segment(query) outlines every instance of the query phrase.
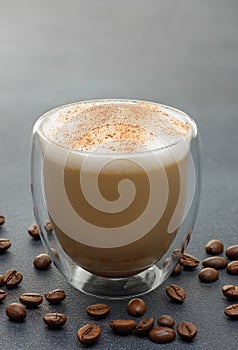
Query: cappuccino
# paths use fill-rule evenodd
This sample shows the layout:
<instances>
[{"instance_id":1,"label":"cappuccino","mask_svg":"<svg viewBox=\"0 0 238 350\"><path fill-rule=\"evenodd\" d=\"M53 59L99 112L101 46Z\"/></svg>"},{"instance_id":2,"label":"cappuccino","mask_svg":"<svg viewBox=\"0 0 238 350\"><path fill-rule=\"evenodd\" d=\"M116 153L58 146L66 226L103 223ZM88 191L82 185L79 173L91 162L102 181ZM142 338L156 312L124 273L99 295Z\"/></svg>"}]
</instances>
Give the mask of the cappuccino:
<instances>
[{"instance_id":1,"label":"cappuccino","mask_svg":"<svg viewBox=\"0 0 238 350\"><path fill-rule=\"evenodd\" d=\"M44 158L43 171L44 195L47 208L57 238L63 249L74 262L91 273L107 277L123 277L133 275L153 265L165 254L173 241L182 222L187 195L188 159L192 130L190 118L185 114L172 108L155 103L129 100L101 100L75 103L53 110L42 117L39 121L39 130Z\"/></svg>"}]
</instances>

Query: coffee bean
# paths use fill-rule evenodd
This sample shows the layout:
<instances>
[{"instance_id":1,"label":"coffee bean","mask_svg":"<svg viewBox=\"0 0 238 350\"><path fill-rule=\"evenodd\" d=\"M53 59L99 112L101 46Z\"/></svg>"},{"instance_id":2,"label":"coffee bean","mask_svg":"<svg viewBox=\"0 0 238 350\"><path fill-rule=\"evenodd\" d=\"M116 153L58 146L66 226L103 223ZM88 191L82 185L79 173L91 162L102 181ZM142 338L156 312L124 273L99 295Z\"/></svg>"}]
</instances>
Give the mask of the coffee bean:
<instances>
[{"instance_id":1,"label":"coffee bean","mask_svg":"<svg viewBox=\"0 0 238 350\"><path fill-rule=\"evenodd\" d=\"M3 290L0 290L0 303L7 297L7 293Z\"/></svg>"},{"instance_id":2,"label":"coffee bean","mask_svg":"<svg viewBox=\"0 0 238 350\"><path fill-rule=\"evenodd\" d=\"M13 304L9 304L6 309L6 313L10 320L16 322L20 322L24 320L26 316L26 307L19 303L11 303Z\"/></svg>"},{"instance_id":3,"label":"coffee bean","mask_svg":"<svg viewBox=\"0 0 238 350\"><path fill-rule=\"evenodd\" d=\"M203 269L199 272L198 276L201 281L207 283L213 282L217 280L219 276L219 274L217 270L213 268L208 267Z\"/></svg>"},{"instance_id":4,"label":"coffee bean","mask_svg":"<svg viewBox=\"0 0 238 350\"><path fill-rule=\"evenodd\" d=\"M154 328L149 332L149 337L151 341L158 343L167 343L172 341L175 340L176 336L176 335L175 331L172 328L159 326Z\"/></svg>"},{"instance_id":5,"label":"coffee bean","mask_svg":"<svg viewBox=\"0 0 238 350\"><path fill-rule=\"evenodd\" d=\"M110 322L110 326L115 333L121 335L126 335L130 333L136 326L136 322L134 320L124 319L116 319L118 320L113 320Z\"/></svg>"},{"instance_id":6,"label":"coffee bean","mask_svg":"<svg viewBox=\"0 0 238 350\"><path fill-rule=\"evenodd\" d=\"M91 316L95 318L102 318L106 316L109 312L110 311L110 307L106 304L95 304L87 307L87 313Z\"/></svg>"},{"instance_id":7,"label":"coffee bean","mask_svg":"<svg viewBox=\"0 0 238 350\"><path fill-rule=\"evenodd\" d=\"M232 304L234 305L230 305L224 309L224 313L229 317L232 319L238 319L238 304Z\"/></svg>"},{"instance_id":8,"label":"coffee bean","mask_svg":"<svg viewBox=\"0 0 238 350\"><path fill-rule=\"evenodd\" d=\"M91 344L97 341L100 336L101 332L101 331L100 327L96 324L86 324L79 329L77 333L78 340L82 343L86 345L89 344Z\"/></svg>"},{"instance_id":9,"label":"coffee bean","mask_svg":"<svg viewBox=\"0 0 238 350\"><path fill-rule=\"evenodd\" d=\"M180 336L183 340L190 341L197 335L197 328L193 323L189 322L180 322L177 326L177 331Z\"/></svg>"},{"instance_id":10,"label":"coffee bean","mask_svg":"<svg viewBox=\"0 0 238 350\"><path fill-rule=\"evenodd\" d=\"M142 337L147 336L151 329L153 328L154 324L154 319L152 318L144 318L139 321L135 328L135 334L140 337Z\"/></svg>"},{"instance_id":11,"label":"coffee bean","mask_svg":"<svg viewBox=\"0 0 238 350\"><path fill-rule=\"evenodd\" d=\"M1 273L0 275L0 287L3 285L4 281L4 277Z\"/></svg>"},{"instance_id":12,"label":"coffee bean","mask_svg":"<svg viewBox=\"0 0 238 350\"><path fill-rule=\"evenodd\" d=\"M230 300L238 300L238 286L236 285L224 285L222 289L222 291L225 297Z\"/></svg>"},{"instance_id":13,"label":"coffee bean","mask_svg":"<svg viewBox=\"0 0 238 350\"><path fill-rule=\"evenodd\" d=\"M219 256L212 256L207 258L202 261L202 265L205 267L211 267L217 269L222 269L226 268L226 267L228 263L227 259L223 257Z\"/></svg>"},{"instance_id":14,"label":"coffee bean","mask_svg":"<svg viewBox=\"0 0 238 350\"><path fill-rule=\"evenodd\" d=\"M179 263L177 263L174 269L171 274L171 276L175 277L176 276L180 275L181 274L183 270L183 266Z\"/></svg>"},{"instance_id":15,"label":"coffee bean","mask_svg":"<svg viewBox=\"0 0 238 350\"><path fill-rule=\"evenodd\" d=\"M51 265L52 261L48 254L41 254L37 256L34 259L33 263L36 269L43 270L45 270Z\"/></svg>"},{"instance_id":16,"label":"coffee bean","mask_svg":"<svg viewBox=\"0 0 238 350\"><path fill-rule=\"evenodd\" d=\"M30 236L36 239L40 239L40 230L38 225L37 224L33 224L28 228L28 232Z\"/></svg>"},{"instance_id":17,"label":"coffee bean","mask_svg":"<svg viewBox=\"0 0 238 350\"><path fill-rule=\"evenodd\" d=\"M238 275L238 260L234 260L232 261L228 264L226 268L227 272L228 273L232 275Z\"/></svg>"},{"instance_id":18,"label":"coffee bean","mask_svg":"<svg viewBox=\"0 0 238 350\"><path fill-rule=\"evenodd\" d=\"M213 255L217 255L222 253L224 248L224 246L222 242L220 240L214 239L215 240L210 240L206 245L205 247L204 247L207 253Z\"/></svg>"},{"instance_id":19,"label":"coffee bean","mask_svg":"<svg viewBox=\"0 0 238 350\"><path fill-rule=\"evenodd\" d=\"M2 226L5 222L5 217L1 215L0 216L0 226Z\"/></svg>"},{"instance_id":20,"label":"coffee bean","mask_svg":"<svg viewBox=\"0 0 238 350\"><path fill-rule=\"evenodd\" d=\"M233 246L229 246L226 250L226 256L231 260L238 260L238 245L231 245Z\"/></svg>"},{"instance_id":21,"label":"coffee bean","mask_svg":"<svg viewBox=\"0 0 238 350\"><path fill-rule=\"evenodd\" d=\"M183 288L178 285L174 284L172 284L166 287L166 292L168 296L169 297L174 301L179 303L183 303L186 297L186 294Z\"/></svg>"},{"instance_id":22,"label":"coffee bean","mask_svg":"<svg viewBox=\"0 0 238 350\"><path fill-rule=\"evenodd\" d=\"M4 284L9 288L13 288L15 287L22 281L23 277L21 273L16 271L17 270L11 269L7 271L6 271L4 275Z\"/></svg>"},{"instance_id":23,"label":"coffee bean","mask_svg":"<svg viewBox=\"0 0 238 350\"><path fill-rule=\"evenodd\" d=\"M183 256L182 254L179 261L182 266L188 269L192 269L196 268L199 264L200 263L198 259L195 257L189 254L185 254L184 252Z\"/></svg>"},{"instance_id":24,"label":"coffee bean","mask_svg":"<svg viewBox=\"0 0 238 350\"><path fill-rule=\"evenodd\" d=\"M166 327L168 327L172 328L175 324L175 320L169 315L161 315L158 319L157 321L158 325Z\"/></svg>"},{"instance_id":25,"label":"coffee bean","mask_svg":"<svg viewBox=\"0 0 238 350\"><path fill-rule=\"evenodd\" d=\"M45 292L45 297L48 302L52 304L58 304L63 301L66 297L66 295L65 291L60 289L55 289L57 290L50 291L46 293Z\"/></svg>"},{"instance_id":26,"label":"coffee bean","mask_svg":"<svg viewBox=\"0 0 238 350\"><path fill-rule=\"evenodd\" d=\"M46 323L48 327L54 329L58 329L60 328L66 323L67 319L66 315L61 313L49 313L44 316L43 317L44 322Z\"/></svg>"},{"instance_id":27,"label":"coffee bean","mask_svg":"<svg viewBox=\"0 0 238 350\"><path fill-rule=\"evenodd\" d=\"M10 240L9 239L1 238L0 241L0 253L4 253L10 248L11 244Z\"/></svg>"},{"instance_id":28,"label":"coffee bean","mask_svg":"<svg viewBox=\"0 0 238 350\"><path fill-rule=\"evenodd\" d=\"M45 229L48 233L51 233L53 231L53 227L51 222L50 221L46 221L44 225Z\"/></svg>"},{"instance_id":29,"label":"coffee bean","mask_svg":"<svg viewBox=\"0 0 238 350\"><path fill-rule=\"evenodd\" d=\"M138 298L135 298L129 301L127 306L127 310L130 315L138 317L143 315L146 310L146 305L144 301L142 299Z\"/></svg>"},{"instance_id":30,"label":"coffee bean","mask_svg":"<svg viewBox=\"0 0 238 350\"><path fill-rule=\"evenodd\" d=\"M21 303L30 307L35 307L39 305L43 302L43 298L41 294L37 293L24 293L19 296L19 299Z\"/></svg>"}]
</instances>

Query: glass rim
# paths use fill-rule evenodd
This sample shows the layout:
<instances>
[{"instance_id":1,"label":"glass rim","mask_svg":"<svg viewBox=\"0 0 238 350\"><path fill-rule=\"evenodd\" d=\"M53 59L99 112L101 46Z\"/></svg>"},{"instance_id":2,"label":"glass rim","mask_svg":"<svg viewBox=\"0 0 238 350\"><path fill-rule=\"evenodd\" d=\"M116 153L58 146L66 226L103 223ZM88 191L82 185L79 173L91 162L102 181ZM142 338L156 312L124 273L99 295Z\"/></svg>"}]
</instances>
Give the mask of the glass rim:
<instances>
[{"instance_id":1,"label":"glass rim","mask_svg":"<svg viewBox=\"0 0 238 350\"><path fill-rule=\"evenodd\" d=\"M168 150L180 144L185 143L189 139L197 138L196 137L198 133L198 128L196 123L194 119L189 115L183 111L175 107L164 104L157 102L145 100L124 98L104 98L100 99L94 99L77 101L59 106L49 110L40 116L35 122L33 128L33 136L37 134L48 144L65 151L71 152L74 154L79 154L83 156L108 157L116 157L120 158L121 157L125 158L136 157L146 155L149 153L156 153ZM169 109L183 116L189 124L191 131L184 137L178 141L164 146L152 149L147 149L142 151L130 152L122 152L92 151L86 151L82 150L74 149L68 146L62 145L58 143L48 139L40 129L41 124L45 118L59 111L72 106L84 104L96 103L100 104L119 103L123 104L141 103L145 103L150 105L156 105L162 108Z\"/></svg>"}]
</instances>

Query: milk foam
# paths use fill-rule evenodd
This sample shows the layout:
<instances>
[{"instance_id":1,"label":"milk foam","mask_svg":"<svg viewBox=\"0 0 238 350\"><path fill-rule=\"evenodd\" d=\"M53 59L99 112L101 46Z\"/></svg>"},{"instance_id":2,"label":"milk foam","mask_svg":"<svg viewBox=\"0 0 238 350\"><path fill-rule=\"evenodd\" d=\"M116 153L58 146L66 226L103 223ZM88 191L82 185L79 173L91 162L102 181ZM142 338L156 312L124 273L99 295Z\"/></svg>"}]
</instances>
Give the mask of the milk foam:
<instances>
[{"instance_id":1,"label":"milk foam","mask_svg":"<svg viewBox=\"0 0 238 350\"><path fill-rule=\"evenodd\" d=\"M64 106L49 112L41 120L39 131L43 138L51 143L62 146L67 149L86 152L113 153L133 153L164 148L176 144L185 139L190 138L191 134L191 124L187 115L173 108L150 102L121 100L100 100L98 101L86 101Z\"/></svg>"}]
</instances>

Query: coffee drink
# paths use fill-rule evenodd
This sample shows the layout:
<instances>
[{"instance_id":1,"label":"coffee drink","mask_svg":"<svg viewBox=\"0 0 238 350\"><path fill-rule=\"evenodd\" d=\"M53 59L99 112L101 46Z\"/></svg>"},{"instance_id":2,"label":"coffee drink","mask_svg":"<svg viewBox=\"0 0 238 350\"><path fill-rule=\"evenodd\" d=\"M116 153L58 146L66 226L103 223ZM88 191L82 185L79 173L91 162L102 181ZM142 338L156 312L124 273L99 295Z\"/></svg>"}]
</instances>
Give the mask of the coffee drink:
<instances>
[{"instance_id":1,"label":"coffee drink","mask_svg":"<svg viewBox=\"0 0 238 350\"><path fill-rule=\"evenodd\" d=\"M153 265L166 253L174 239L185 214L188 180L188 162L190 142L193 135L192 122L187 115L172 108L150 102L119 100L103 100L101 101L90 101L73 104L51 111L39 120L38 128L44 160L43 167L44 196L52 225L57 238L63 249L72 260L85 269L95 274L107 277L124 277L138 273Z\"/></svg>"}]
</instances>

